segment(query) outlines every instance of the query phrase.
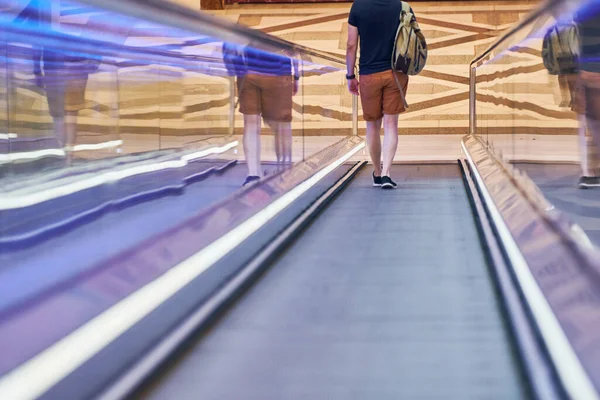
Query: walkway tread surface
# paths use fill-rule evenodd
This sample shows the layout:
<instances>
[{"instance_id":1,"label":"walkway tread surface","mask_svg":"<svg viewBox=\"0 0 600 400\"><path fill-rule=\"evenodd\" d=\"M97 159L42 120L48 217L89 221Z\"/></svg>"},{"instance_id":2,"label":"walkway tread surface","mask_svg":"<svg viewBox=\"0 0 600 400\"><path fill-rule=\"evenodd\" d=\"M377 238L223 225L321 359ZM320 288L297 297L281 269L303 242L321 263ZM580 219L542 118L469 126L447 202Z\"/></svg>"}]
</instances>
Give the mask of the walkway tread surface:
<instances>
[{"instance_id":1,"label":"walkway tread surface","mask_svg":"<svg viewBox=\"0 0 600 400\"><path fill-rule=\"evenodd\" d=\"M210 331L196 342L139 398L216 399L517 399L526 397L480 244L469 203L457 165L417 166L395 166L393 174L400 187L393 192L371 187L371 169L365 168L341 194Z\"/></svg>"}]
</instances>

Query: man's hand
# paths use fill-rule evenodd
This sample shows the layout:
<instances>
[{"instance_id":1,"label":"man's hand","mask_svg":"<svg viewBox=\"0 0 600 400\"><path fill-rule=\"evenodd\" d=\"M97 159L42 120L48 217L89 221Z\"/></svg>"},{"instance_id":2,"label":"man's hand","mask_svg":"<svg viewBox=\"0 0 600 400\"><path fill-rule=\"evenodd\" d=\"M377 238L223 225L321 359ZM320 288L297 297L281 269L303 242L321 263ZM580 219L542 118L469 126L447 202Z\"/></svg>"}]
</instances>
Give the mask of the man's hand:
<instances>
[{"instance_id":1,"label":"man's hand","mask_svg":"<svg viewBox=\"0 0 600 400\"><path fill-rule=\"evenodd\" d=\"M359 81L355 78L356 79L352 79L348 80L348 89L351 94L359 96Z\"/></svg>"},{"instance_id":2,"label":"man's hand","mask_svg":"<svg viewBox=\"0 0 600 400\"><path fill-rule=\"evenodd\" d=\"M293 96L294 96L298 93L299 87L299 81L294 79L293 82Z\"/></svg>"}]
</instances>

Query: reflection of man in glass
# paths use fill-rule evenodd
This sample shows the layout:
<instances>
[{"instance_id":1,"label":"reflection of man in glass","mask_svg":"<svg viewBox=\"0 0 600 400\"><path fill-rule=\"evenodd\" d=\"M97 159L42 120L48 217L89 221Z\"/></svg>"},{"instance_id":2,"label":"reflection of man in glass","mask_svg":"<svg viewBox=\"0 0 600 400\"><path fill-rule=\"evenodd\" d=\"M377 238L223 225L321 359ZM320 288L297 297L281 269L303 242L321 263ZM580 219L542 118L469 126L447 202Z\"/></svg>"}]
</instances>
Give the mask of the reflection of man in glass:
<instances>
[{"instance_id":1,"label":"reflection of man in glass","mask_svg":"<svg viewBox=\"0 0 600 400\"><path fill-rule=\"evenodd\" d=\"M237 75L237 85L240 107L240 111L244 116L244 128L243 141L248 173L244 185L261 179L262 175L260 155L261 147L260 135L261 131L261 117L271 129L275 137L275 151L279 167L291 162L292 154L292 132L291 128L292 114L292 96L298 92L298 63L287 56L267 53L248 47L242 50L224 43L223 50L225 63L231 75ZM292 77L292 64L294 69L294 74Z\"/></svg>"},{"instance_id":2,"label":"reflection of man in glass","mask_svg":"<svg viewBox=\"0 0 600 400\"><path fill-rule=\"evenodd\" d=\"M71 146L75 144L77 133L77 118L80 111L85 108L85 92L89 74L95 67L92 63L88 63L84 60L75 60L62 53L48 49L44 49L44 85L48 100L49 109L54 121L56 135L61 146Z\"/></svg>"},{"instance_id":3,"label":"reflection of man in glass","mask_svg":"<svg viewBox=\"0 0 600 400\"><path fill-rule=\"evenodd\" d=\"M575 102L577 111L580 115L581 162L583 175L578 183L580 188L600 187L600 3L592 2L580 10L577 20L579 33L580 54L578 87Z\"/></svg>"},{"instance_id":4,"label":"reflection of man in glass","mask_svg":"<svg viewBox=\"0 0 600 400\"><path fill-rule=\"evenodd\" d=\"M76 54L72 51L68 52L60 48L60 39L56 46L45 46L40 50L34 49L33 60L33 68L36 79L36 84L45 90L47 98L49 111L53 120L55 136L61 147L66 147L74 144L77 133L77 120L78 114L85 106L85 92L89 74L95 71L100 63L97 57L92 58L86 55ZM31 0L15 20L16 23L24 22L37 25L43 31L50 32L59 25L60 11L60 0Z\"/></svg>"}]
</instances>

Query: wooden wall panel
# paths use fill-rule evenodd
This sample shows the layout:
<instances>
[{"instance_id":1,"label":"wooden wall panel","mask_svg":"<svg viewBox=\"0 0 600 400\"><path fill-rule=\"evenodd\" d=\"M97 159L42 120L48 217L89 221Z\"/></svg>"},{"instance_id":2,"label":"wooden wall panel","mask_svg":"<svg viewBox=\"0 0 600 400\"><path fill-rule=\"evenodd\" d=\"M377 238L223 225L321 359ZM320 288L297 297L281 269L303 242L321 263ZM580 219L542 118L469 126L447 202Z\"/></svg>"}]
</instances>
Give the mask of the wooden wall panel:
<instances>
[{"instance_id":1,"label":"wooden wall panel","mask_svg":"<svg viewBox=\"0 0 600 400\"><path fill-rule=\"evenodd\" d=\"M168 0L170 1L177 4L187 7L193 10L198 11L201 9L201 0Z\"/></svg>"},{"instance_id":2,"label":"wooden wall panel","mask_svg":"<svg viewBox=\"0 0 600 400\"><path fill-rule=\"evenodd\" d=\"M224 8L224 0L201 0L201 9L204 10L223 10Z\"/></svg>"},{"instance_id":3,"label":"wooden wall panel","mask_svg":"<svg viewBox=\"0 0 600 400\"><path fill-rule=\"evenodd\" d=\"M354 0L225 0L225 4L246 4L277 3L336 3L347 2L351 2Z\"/></svg>"}]
</instances>

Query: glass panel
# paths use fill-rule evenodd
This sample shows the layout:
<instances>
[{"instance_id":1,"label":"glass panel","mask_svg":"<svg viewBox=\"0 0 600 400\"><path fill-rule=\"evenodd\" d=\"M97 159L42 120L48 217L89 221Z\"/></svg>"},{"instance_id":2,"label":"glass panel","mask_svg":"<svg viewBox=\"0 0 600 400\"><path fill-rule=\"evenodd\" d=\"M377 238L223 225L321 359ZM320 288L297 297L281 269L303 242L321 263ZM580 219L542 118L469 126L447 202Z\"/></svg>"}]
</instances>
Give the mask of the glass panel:
<instances>
[{"instance_id":1,"label":"glass panel","mask_svg":"<svg viewBox=\"0 0 600 400\"><path fill-rule=\"evenodd\" d=\"M344 64L334 67L330 59L314 55L312 56L304 56L304 66L303 75L304 91L303 95L304 105L304 122L305 144L307 148L321 148L329 145L342 138L353 134L352 122L353 98L348 91L345 77L346 73ZM359 133L364 136L365 124L362 120Z\"/></svg>"},{"instance_id":2,"label":"glass panel","mask_svg":"<svg viewBox=\"0 0 600 400\"><path fill-rule=\"evenodd\" d=\"M237 109L236 114L236 134L241 135L240 139L243 144L243 158L249 179L255 179L279 172L289 167L294 159L294 144L291 132L302 134L303 118L302 111L303 107L300 83L294 76L300 78L302 63L292 55L281 52L276 54L268 53L253 47L240 47L224 44L223 49L228 70L231 75L235 75ZM295 160L302 159L302 152L296 152Z\"/></svg>"},{"instance_id":3,"label":"glass panel","mask_svg":"<svg viewBox=\"0 0 600 400\"><path fill-rule=\"evenodd\" d=\"M477 131L493 149L530 176L551 203L565 212L586 231L587 235L596 246L600 246L600 199L597 192L580 190L586 188L600 188L600 166L597 155L600 148L600 127L596 126L599 118L596 105L600 104L599 78L600 74L600 3L596 1L557 2L547 9L532 15L522 27L511 34L476 65L476 115Z\"/></svg>"},{"instance_id":4,"label":"glass panel","mask_svg":"<svg viewBox=\"0 0 600 400\"><path fill-rule=\"evenodd\" d=\"M182 261L166 247L157 254L127 264L129 258L158 243L190 221L202 221L193 232L193 241L169 242L174 246L182 246L191 255L324 167L360 144L360 138L342 142L343 135L352 135L352 100L345 87L343 61L291 51L291 46L248 32L247 41L236 31L230 35L236 43L163 24L70 1L0 0L0 31L3 35L0 71L0 271L0 338L10 351L0 359L0 376ZM30 328L46 312L65 317L43 336ZM241 209L216 207L230 202Z\"/></svg>"}]
</instances>

